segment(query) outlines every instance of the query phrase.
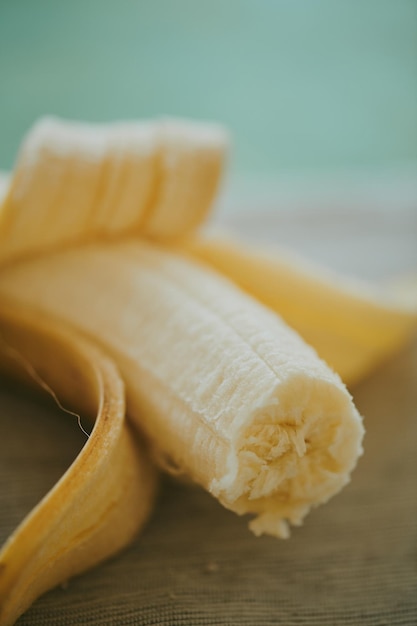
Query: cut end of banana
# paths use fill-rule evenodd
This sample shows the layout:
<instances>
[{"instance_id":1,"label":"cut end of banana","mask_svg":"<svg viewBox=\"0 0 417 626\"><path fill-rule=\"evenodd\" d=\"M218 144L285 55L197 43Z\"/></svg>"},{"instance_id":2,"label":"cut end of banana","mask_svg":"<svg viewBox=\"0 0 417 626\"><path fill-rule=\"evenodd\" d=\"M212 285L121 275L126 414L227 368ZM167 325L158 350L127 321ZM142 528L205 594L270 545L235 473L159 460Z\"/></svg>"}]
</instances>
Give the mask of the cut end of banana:
<instances>
[{"instance_id":1,"label":"cut end of banana","mask_svg":"<svg viewBox=\"0 0 417 626\"><path fill-rule=\"evenodd\" d=\"M346 393L329 382L298 375L278 386L263 408L253 412L248 424L243 425L236 438L228 459L228 471L221 480L212 482L211 490L225 506L239 513L255 513L256 517L248 526L257 535L268 534L283 538L289 537L289 524L300 525L310 508L325 502L342 489L350 479L350 475L362 450L361 444L364 432L361 418Z\"/></svg>"}]
</instances>

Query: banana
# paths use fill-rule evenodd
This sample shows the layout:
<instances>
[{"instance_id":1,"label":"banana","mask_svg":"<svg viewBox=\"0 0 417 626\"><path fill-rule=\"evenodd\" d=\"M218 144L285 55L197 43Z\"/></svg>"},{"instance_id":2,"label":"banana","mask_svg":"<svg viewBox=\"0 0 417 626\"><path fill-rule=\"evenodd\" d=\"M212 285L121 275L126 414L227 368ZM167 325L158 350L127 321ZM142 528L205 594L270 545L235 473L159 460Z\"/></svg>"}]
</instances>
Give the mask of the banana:
<instances>
[{"instance_id":1,"label":"banana","mask_svg":"<svg viewBox=\"0 0 417 626\"><path fill-rule=\"evenodd\" d=\"M0 229L2 240L0 263L35 253L42 253L51 248L102 238L142 234L155 239L175 239L195 229L205 218L217 189L228 143L227 133L217 124L188 122L168 119L157 122L128 122L103 125L64 121L57 118L46 117L40 120L31 131L21 149L16 168L0 211Z\"/></svg>"},{"instance_id":2,"label":"banana","mask_svg":"<svg viewBox=\"0 0 417 626\"><path fill-rule=\"evenodd\" d=\"M144 242L124 241L119 243L92 244L5 267L0 275L0 296L14 298L22 305L56 317L89 335L111 355L119 367L126 385L129 416L147 436L157 451L216 497L226 507L240 514L250 513L255 516L249 526L256 534L267 533L278 536L288 536L288 523L299 524L310 508L327 500L345 485L361 451L362 422L343 383L280 318L216 273L176 254Z\"/></svg>"},{"instance_id":3,"label":"banana","mask_svg":"<svg viewBox=\"0 0 417 626\"><path fill-rule=\"evenodd\" d=\"M378 290L370 284L335 274L324 268L284 250L264 250L230 238L196 236L183 243L182 248L187 255L205 263L225 275L245 291L276 312L311 345L316 349L318 353L341 377L346 384L353 385L365 376L409 339L417 330L417 308L414 301L408 307L406 301L392 288Z\"/></svg>"},{"instance_id":4,"label":"banana","mask_svg":"<svg viewBox=\"0 0 417 626\"><path fill-rule=\"evenodd\" d=\"M288 259L245 250L237 244L191 238L210 208L227 149L227 135L220 127L170 120L91 125L45 118L32 130L22 149L14 175L0 186L4 198L0 210L0 299L16 303L2 315L7 343L38 370L42 379L68 401L81 398L68 383L67 369L72 358L85 376L87 410L99 406L99 416L89 441L74 465L3 549L0 586L8 624L44 589L90 565L128 542L149 512L156 480L144 456L134 447L128 427L122 422L123 404L109 362L87 342L95 342L114 360L126 384L128 417L145 435L155 460L185 474L213 494L227 509L253 516L250 526L254 533L288 537L290 524L300 524L311 508L328 500L346 484L362 451L363 423L342 380L280 317L281 313L350 383L366 373L410 334L414 321L404 311L358 289ZM45 347L54 341L63 361L59 370ZM74 510L72 525L60 523L68 510ZM107 401L100 405L100 389L105 389ZM78 469L85 464L92 469L82 476ZM111 481L98 480L111 469ZM6 369L15 367L9 357ZM114 425L105 416L110 411Z\"/></svg>"},{"instance_id":5,"label":"banana","mask_svg":"<svg viewBox=\"0 0 417 626\"><path fill-rule=\"evenodd\" d=\"M124 385L112 361L80 334L58 321L3 298L0 304L0 369L26 382L39 384L46 390L53 389L62 403L95 419L93 430L79 455L57 484L24 520L8 540L0 552L0 626L12 625L35 599L49 589L103 560L130 543L150 514L156 491L156 473L145 452L134 436L124 418L125 410Z\"/></svg>"}]
</instances>

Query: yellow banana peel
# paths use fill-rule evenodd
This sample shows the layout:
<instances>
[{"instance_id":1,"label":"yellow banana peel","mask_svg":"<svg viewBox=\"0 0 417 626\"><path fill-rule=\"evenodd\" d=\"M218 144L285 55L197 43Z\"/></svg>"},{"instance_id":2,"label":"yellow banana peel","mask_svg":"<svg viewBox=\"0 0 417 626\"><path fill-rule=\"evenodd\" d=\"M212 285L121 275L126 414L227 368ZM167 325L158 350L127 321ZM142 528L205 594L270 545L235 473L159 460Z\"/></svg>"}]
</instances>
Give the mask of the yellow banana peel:
<instances>
[{"instance_id":1,"label":"yellow banana peel","mask_svg":"<svg viewBox=\"0 0 417 626\"><path fill-rule=\"evenodd\" d=\"M124 385L115 366L109 358L76 331L53 319L3 299L0 304L0 370L29 383L53 390L61 405L79 411L95 420L91 434L75 460L56 485L24 520L8 540L0 552L0 625L5 626L13 623L39 595L110 556L130 543L147 519L152 509L156 487L156 470L125 419Z\"/></svg>"}]
</instances>

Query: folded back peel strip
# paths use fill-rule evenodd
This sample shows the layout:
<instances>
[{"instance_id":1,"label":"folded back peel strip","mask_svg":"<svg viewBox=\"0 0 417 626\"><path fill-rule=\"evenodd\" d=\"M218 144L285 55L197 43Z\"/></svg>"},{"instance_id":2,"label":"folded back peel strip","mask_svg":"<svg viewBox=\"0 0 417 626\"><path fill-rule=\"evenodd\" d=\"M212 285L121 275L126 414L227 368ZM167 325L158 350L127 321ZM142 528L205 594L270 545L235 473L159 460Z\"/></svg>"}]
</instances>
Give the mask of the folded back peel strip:
<instances>
[{"instance_id":1,"label":"folded back peel strip","mask_svg":"<svg viewBox=\"0 0 417 626\"><path fill-rule=\"evenodd\" d=\"M0 214L0 296L37 315L48 316L93 341L116 363L126 386L128 416L158 452L215 496L227 509L255 516L249 525L256 534L288 535L289 523L299 525L310 508L328 500L346 484L362 450L363 423L340 377L316 355L315 349L349 382L363 375L410 335L416 324L416 315L349 285L278 254L267 255L232 241L211 240L192 234L207 216L219 181L227 145L227 135L217 126L173 121L95 126L48 119L41 121L28 136L7 189ZM314 348L307 345L287 324L302 334Z\"/></svg>"},{"instance_id":2,"label":"folded back peel strip","mask_svg":"<svg viewBox=\"0 0 417 626\"><path fill-rule=\"evenodd\" d=\"M0 306L0 372L17 377L29 386L41 382L43 389L52 388L64 406L73 408L94 420L93 429L81 452L59 481L15 530L2 548L0 554L0 626L12 624L42 593L93 566L130 543L146 521L152 511L157 482L156 471L143 446L136 438L125 418L125 398L123 382L114 364L94 345L71 328L51 318L2 300Z\"/></svg>"}]
</instances>

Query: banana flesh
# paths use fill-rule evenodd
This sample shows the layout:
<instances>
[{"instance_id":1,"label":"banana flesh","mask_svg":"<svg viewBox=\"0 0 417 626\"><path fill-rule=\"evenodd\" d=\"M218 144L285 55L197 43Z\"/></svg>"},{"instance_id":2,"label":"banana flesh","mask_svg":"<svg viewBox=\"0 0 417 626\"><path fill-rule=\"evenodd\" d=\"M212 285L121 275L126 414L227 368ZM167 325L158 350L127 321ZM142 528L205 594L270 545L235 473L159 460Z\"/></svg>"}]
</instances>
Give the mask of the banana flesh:
<instances>
[{"instance_id":1,"label":"banana flesh","mask_svg":"<svg viewBox=\"0 0 417 626\"><path fill-rule=\"evenodd\" d=\"M310 508L328 499L346 483L361 451L363 424L342 382L281 319L217 274L178 255L144 242L132 241L113 244L93 244L5 268L0 276L0 295L16 298L21 304L55 316L92 337L114 358L126 383L129 416L145 432L155 448L233 511L256 515L250 526L255 532L283 536L288 534L287 521L298 525Z\"/></svg>"},{"instance_id":2,"label":"banana flesh","mask_svg":"<svg viewBox=\"0 0 417 626\"><path fill-rule=\"evenodd\" d=\"M352 385L365 376L381 362L402 345L414 334L417 328L417 308L415 304L408 306L394 289L377 290L370 285L360 281L338 276L325 269L285 251L259 249L230 238L201 237L195 236L182 245L182 249L192 257L202 261L225 275L241 288L277 313L312 346L316 349L318 353L341 377L346 384Z\"/></svg>"},{"instance_id":3,"label":"banana flesh","mask_svg":"<svg viewBox=\"0 0 417 626\"><path fill-rule=\"evenodd\" d=\"M167 119L156 122L129 122L100 125L64 121L57 118L43 118L32 129L22 147L12 180L0 211L0 230L1 234L0 263L35 253L43 253L50 248L96 239L139 234L162 240L175 239L195 229L205 219L217 189L228 143L227 133L217 124L185 122Z\"/></svg>"},{"instance_id":4,"label":"banana flesh","mask_svg":"<svg viewBox=\"0 0 417 626\"><path fill-rule=\"evenodd\" d=\"M112 555L130 542L146 521L152 508L156 487L155 469L125 420L124 385L113 362L89 341L62 323L2 297L0 307L0 369L28 383L40 384L46 389L53 389L63 404L96 420L93 429L77 458L55 486L23 521L0 551L0 625L7 626L11 624L44 592Z\"/></svg>"}]
</instances>

